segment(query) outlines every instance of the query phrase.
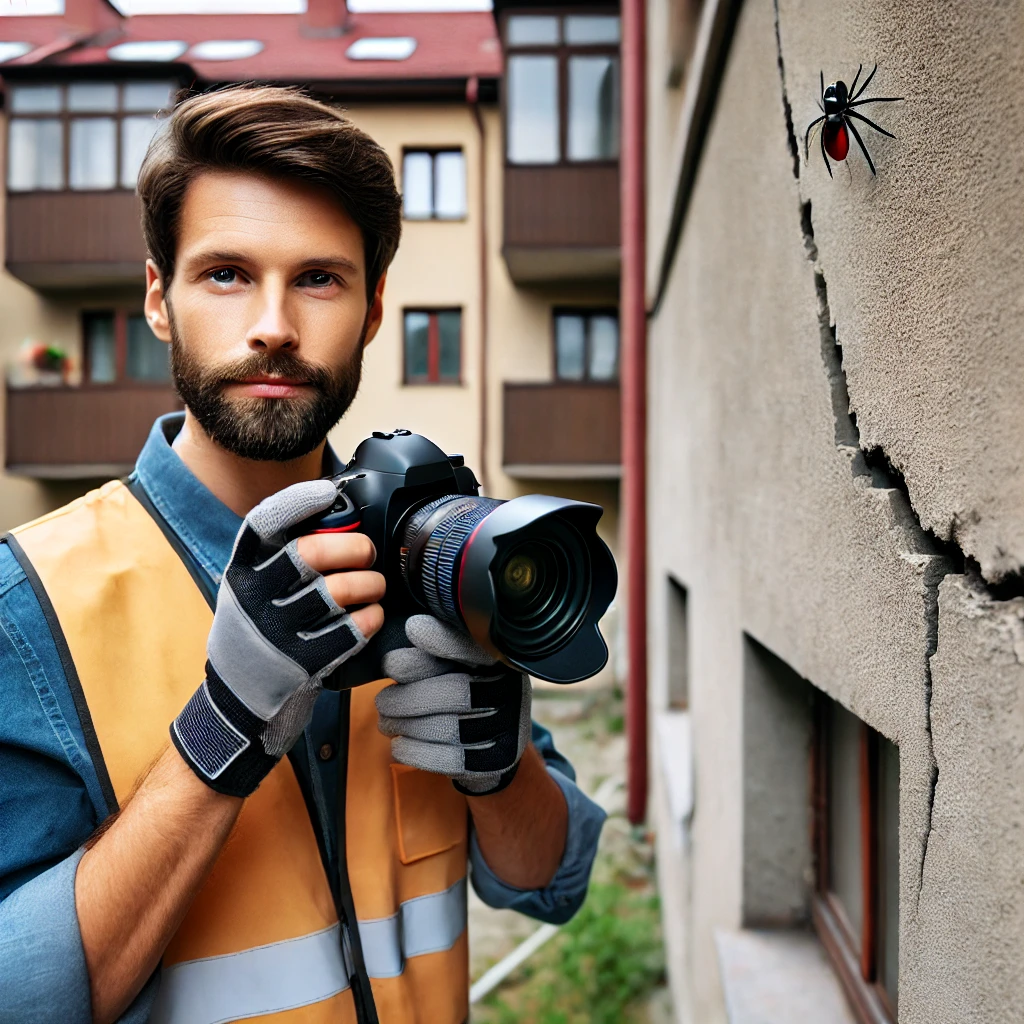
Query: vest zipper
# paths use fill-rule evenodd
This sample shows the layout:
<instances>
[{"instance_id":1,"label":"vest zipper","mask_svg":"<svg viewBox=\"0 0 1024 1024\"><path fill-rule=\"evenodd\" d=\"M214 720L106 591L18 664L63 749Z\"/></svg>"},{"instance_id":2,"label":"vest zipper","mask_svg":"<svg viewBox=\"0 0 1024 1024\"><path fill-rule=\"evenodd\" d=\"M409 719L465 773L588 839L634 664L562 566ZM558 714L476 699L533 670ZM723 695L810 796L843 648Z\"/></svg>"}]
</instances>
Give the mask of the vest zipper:
<instances>
[{"instance_id":1,"label":"vest zipper","mask_svg":"<svg viewBox=\"0 0 1024 1024\"><path fill-rule=\"evenodd\" d=\"M379 1024L370 981L365 965L347 867L346 836L346 796L349 741L351 690L345 690L340 694L336 810L337 846L337 876L334 880L335 900L341 919L342 928L347 934L349 948L354 966L352 990L358 1024Z\"/></svg>"}]
</instances>

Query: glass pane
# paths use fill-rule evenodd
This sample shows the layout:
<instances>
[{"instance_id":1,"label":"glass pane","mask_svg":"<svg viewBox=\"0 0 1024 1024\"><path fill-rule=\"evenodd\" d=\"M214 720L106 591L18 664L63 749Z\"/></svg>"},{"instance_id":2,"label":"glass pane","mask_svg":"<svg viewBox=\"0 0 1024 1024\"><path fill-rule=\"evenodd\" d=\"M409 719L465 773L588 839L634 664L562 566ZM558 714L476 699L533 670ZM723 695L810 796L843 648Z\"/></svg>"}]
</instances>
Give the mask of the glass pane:
<instances>
[{"instance_id":1,"label":"glass pane","mask_svg":"<svg viewBox=\"0 0 1024 1024\"><path fill-rule=\"evenodd\" d=\"M8 188L12 191L23 191L39 189L53 190L63 188L62 125L60 121L47 119L29 120L11 119L9 130Z\"/></svg>"},{"instance_id":2,"label":"glass pane","mask_svg":"<svg viewBox=\"0 0 1024 1024\"><path fill-rule=\"evenodd\" d=\"M427 380L429 375L428 352L429 314L422 312L406 312L404 317L405 351L405 380Z\"/></svg>"},{"instance_id":3,"label":"glass pane","mask_svg":"<svg viewBox=\"0 0 1024 1024\"><path fill-rule=\"evenodd\" d=\"M154 116L133 116L122 119L121 169L120 173L121 185L126 188L134 188L140 168L150 142L160 123Z\"/></svg>"},{"instance_id":4,"label":"glass pane","mask_svg":"<svg viewBox=\"0 0 1024 1024\"><path fill-rule=\"evenodd\" d=\"M614 159L618 154L618 60L612 57L570 57L569 64L568 157L572 160Z\"/></svg>"},{"instance_id":5,"label":"glass pane","mask_svg":"<svg viewBox=\"0 0 1024 1024\"><path fill-rule=\"evenodd\" d=\"M131 82L123 85L123 108L127 111L156 111L164 109L171 105L174 92L177 87L176 83L168 82Z\"/></svg>"},{"instance_id":6,"label":"glass pane","mask_svg":"<svg viewBox=\"0 0 1024 1024\"><path fill-rule=\"evenodd\" d=\"M574 15L565 17L565 34L566 42L571 45L616 44L620 43L620 20L618 16Z\"/></svg>"},{"instance_id":7,"label":"glass pane","mask_svg":"<svg viewBox=\"0 0 1024 1024\"><path fill-rule=\"evenodd\" d=\"M536 16L514 15L509 17L507 25L507 46L538 45L550 45L559 43L559 21L557 17L551 16Z\"/></svg>"},{"instance_id":8,"label":"glass pane","mask_svg":"<svg viewBox=\"0 0 1024 1024\"><path fill-rule=\"evenodd\" d=\"M70 157L69 170L70 188L75 189L110 189L116 186L116 121L110 117L72 120L70 127Z\"/></svg>"},{"instance_id":9,"label":"glass pane","mask_svg":"<svg viewBox=\"0 0 1024 1024\"><path fill-rule=\"evenodd\" d=\"M558 71L557 58L553 56L513 56L508 59L507 140L509 160L514 163L554 163L559 159Z\"/></svg>"},{"instance_id":10,"label":"glass pane","mask_svg":"<svg viewBox=\"0 0 1024 1024\"><path fill-rule=\"evenodd\" d=\"M464 158L462 151L438 153L435 157L435 213L438 218L460 219L466 215L466 182Z\"/></svg>"},{"instance_id":11,"label":"glass pane","mask_svg":"<svg viewBox=\"0 0 1024 1024\"><path fill-rule=\"evenodd\" d=\"M898 1007L899 925L899 794L900 772L898 747L879 736L879 891L878 977L880 983L888 995L895 1011Z\"/></svg>"},{"instance_id":12,"label":"glass pane","mask_svg":"<svg viewBox=\"0 0 1024 1024\"><path fill-rule=\"evenodd\" d=\"M590 319L590 345L589 376L592 380L601 381L613 380L617 377L618 365L618 320L612 315L597 315Z\"/></svg>"},{"instance_id":13,"label":"glass pane","mask_svg":"<svg viewBox=\"0 0 1024 1024\"><path fill-rule=\"evenodd\" d=\"M117 85L113 83L101 83L79 82L70 84L67 89L67 109L71 111L88 112L115 112L117 108Z\"/></svg>"},{"instance_id":14,"label":"glass pane","mask_svg":"<svg viewBox=\"0 0 1024 1024\"><path fill-rule=\"evenodd\" d=\"M829 888L838 899L845 914L855 949L860 950L863 925L863 896L860 779L860 742L862 723L838 703L832 701L830 708L828 754L829 787L828 806L829 856L830 873Z\"/></svg>"},{"instance_id":15,"label":"glass pane","mask_svg":"<svg viewBox=\"0 0 1024 1024\"><path fill-rule=\"evenodd\" d=\"M171 348L153 334L144 315L134 315L127 318L127 374L129 378L140 381L161 382L170 380L169 352Z\"/></svg>"},{"instance_id":16,"label":"glass pane","mask_svg":"<svg viewBox=\"0 0 1024 1024\"><path fill-rule=\"evenodd\" d=\"M433 214L433 158L431 154L423 152L406 152L403 163L403 194L404 214L407 219L429 219Z\"/></svg>"},{"instance_id":17,"label":"glass pane","mask_svg":"<svg viewBox=\"0 0 1024 1024\"><path fill-rule=\"evenodd\" d=\"M57 85L30 85L12 87L9 94L10 100L10 108L12 113L55 113L60 111L62 106L61 87Z\"/></svg>"},{"instance_id":18,"label":"glass pane","mask_svg":"<svg viewBox=\"0 0 1024 1024\"><path fill-rule=\"evenodd\" d=\"M444 311L437 314L439 334L439 376L441 380L459 381L461 373L461 311Z\"/></svg>"},{"instance_id":19,"label":"glass pane","mask_svg":"<svg viewBox=\"0 0 1024 1024\"><path fill-rule=\"evenodd\" d=\"M583 316L562 314L557 316L555 322L556 346L556 376L561 379L580 380L584 378L585 320Z\"/></svg>"},{"instance_id":20,"label":"glass pane","mask_svg":"<svg viewBox=\"0 0 1024 1024\"><path fill-rule=\"evenodd\" d=\"M87 314L84 320L84 329L89 379L93 383L110 383L116 380L114 317L112 313Z\"/></svg>"}]
</instances>

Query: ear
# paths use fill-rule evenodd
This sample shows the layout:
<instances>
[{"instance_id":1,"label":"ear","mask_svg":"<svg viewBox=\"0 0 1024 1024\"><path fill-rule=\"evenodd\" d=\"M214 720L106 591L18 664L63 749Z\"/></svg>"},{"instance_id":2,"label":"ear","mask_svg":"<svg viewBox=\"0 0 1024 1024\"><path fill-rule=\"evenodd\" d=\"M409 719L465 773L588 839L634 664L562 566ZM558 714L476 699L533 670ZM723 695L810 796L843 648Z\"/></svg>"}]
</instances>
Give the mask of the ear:
<instances>
[{"instance_id":1,"label":"ear","mask_svg":"<svg viewBox=\"0 0 1024 1024\"><path fill-rule=\"evenodd\" d=\"M146 294L144 304L144 310L147 321L155 336L162 341L170 343L171 339L170 321L167 308L166 296L161 275L153 260L147 258L146 265Z\"/></svg>"},{"instance_id":2,"label":"ear","mask_svg":"<svg viewBox=\"0 0 1024 1024\"><path fill-rule=\"evenodd\" d=\"M367 314L366 330L364 340L364 348L374 339L380 327L383 316L383 297L386 281L386 273L381 276L377 284L371 304Z\"/></svg>"}]
</instances>

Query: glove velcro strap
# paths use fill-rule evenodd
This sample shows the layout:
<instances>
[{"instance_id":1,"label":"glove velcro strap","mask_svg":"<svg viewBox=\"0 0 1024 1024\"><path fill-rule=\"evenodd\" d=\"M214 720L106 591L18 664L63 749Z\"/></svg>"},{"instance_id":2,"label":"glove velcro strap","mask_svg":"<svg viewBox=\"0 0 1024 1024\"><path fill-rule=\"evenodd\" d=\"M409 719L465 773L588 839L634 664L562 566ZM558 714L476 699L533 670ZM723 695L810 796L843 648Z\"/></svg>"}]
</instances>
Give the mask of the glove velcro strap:
<instances>
[{"instance_id":1,"label":"glove velcro strap","mask_svg":"<svg viewBox=\"0 0 1024 1024\"><path fill-rule=\"evenodd\" d=\"M454 788L460 793L467 796L481 796L492 795L501 791L509 786L515 777L519 766L519 761L511 767L511 768L500 775L497 782L492 788L484 790L476 790L470 789L461 784L457 780L452 780Z\"/></svg>"},{"instance_id":2,"label":"glove velcro strap","mask_svg":"<svg viewBox=\"0 0 1024 1024\"><path fill-rule=\"evenodd\" d=\"M267 723L251 712L218 677L211 665L207 662L207 678L195 693L170 728L171 738L177 750L199 778L217 792L242 797L250 795L278 761L265 752L260 736Z\"/></svg>"}]
</instances>

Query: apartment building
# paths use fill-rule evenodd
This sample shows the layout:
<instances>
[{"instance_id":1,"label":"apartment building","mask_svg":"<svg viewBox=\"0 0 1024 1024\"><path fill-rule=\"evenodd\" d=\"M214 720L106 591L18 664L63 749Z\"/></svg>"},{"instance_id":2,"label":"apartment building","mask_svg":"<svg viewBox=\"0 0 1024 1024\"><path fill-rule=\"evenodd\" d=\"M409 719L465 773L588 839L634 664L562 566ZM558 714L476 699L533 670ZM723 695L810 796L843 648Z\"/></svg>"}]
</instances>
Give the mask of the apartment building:
<instances>
[{"instance_id":1,"label":"apartment building","mask_svg":"<svg viewBox=\"0 0 1024 1024\"><path fill-rule=\"evenodd\" d=\"M1019 5L855 0L839 5L797 0L648 0L649 577L652 818L659 833L659 871L673 991L680 1022L1014 1024L1024 1018L1024 644L1024 476L1020 464L1024 435L1024 262L1020 186L1024 102L1001 85L1024 60ZM868 86L859 99L904 98L855 108L896 138L854 120L875 172L851 132L845 162L827 153L811 125L821 114L822 81Z\"/></svg>"},{"instance_id":2,"label":"apartment building","mask_svg":"<svg viewBox=\"0 0 1024 1024\"><path fill-rule=\"evenodd\" d=\"M62 16L0 17L0 72L4 93L3 269L0 273L0 356L9 370L4 395L4 472L0 479L0 529L29 519L131 466L154 417L177 406L165 353L141 317L145 252L133 185L159 116L177 90L248 81L298 84L337 105L389 151L406 205L402 244L388 278L384 326L367 352L362 390L331 441L346 457L371 430L407 426L464 455L492 496L547 491L600 503L607 509L601 531L616 545L619 462L618 351L618 18L615 6L499 3L493 13L351 13L340 0L310 0L303 15L123 15L105 0L66 0Z\"/></svg>"}]
</instances>

